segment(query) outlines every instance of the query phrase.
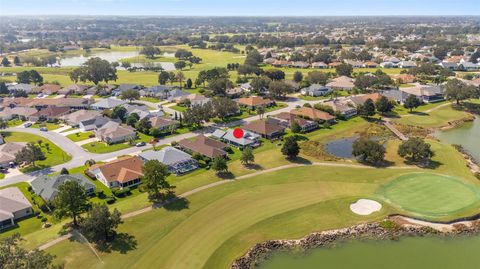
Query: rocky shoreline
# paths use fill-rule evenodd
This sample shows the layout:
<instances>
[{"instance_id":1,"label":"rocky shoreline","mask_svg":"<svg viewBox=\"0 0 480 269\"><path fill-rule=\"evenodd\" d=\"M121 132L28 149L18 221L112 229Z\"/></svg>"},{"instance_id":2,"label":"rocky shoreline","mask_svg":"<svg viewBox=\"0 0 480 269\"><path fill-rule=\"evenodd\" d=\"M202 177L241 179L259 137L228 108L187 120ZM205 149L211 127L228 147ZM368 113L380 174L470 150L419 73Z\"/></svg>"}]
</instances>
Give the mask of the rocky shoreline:
<instances>
[{"instance_id":1,"label":"rocky shoreline","mask_svg":"<svg viewBox=\"0 0 480 269\"><path fill-rule=\"evenodd\" d=\"M453 145L457 150L457 151L461 153L466 161L467 161L467 165L470 170L476 175L478 173L480 173L480 165L478 161L467 151L460 145Z\"/></svg>"},{"instance_id":2,"label":"rocky shoreline","mask_svg":"<svg viewBox=\"0 0 480 269\"><path fill-rule=\"evenodd\" d=\"M464 118L453 121L448 122L448 125L440 127L439 130L443 131L456 128L466 123L473 122L475 119L475 115L471 114L468 114L470 115Z\"/></svg>"},{"instance_id":3,"label":"rocky shoreline","mask_svg":"<svg viewBox=\"0 0 480 269\"><path fill-rule=\"evenodd\" d=\"M480 232L480 221L476 220L469 222L467 226L464 222L452 223L450 230L438 230L431 227L416 224L405 221L400 221L398 217L378 222L358 225L347 228L333 230L313 233L303 238L295 240L271 240L257 244L253 247L243 256L234 261L230 268L233 269L250 269L264 261L277 252L281 252L299 250L307 250L324 247L330 247L341 241L356 239L387 240L397 240L401 237L410 236L440 235L447 236L476 234Z\"/></svg>"}]
</instances>

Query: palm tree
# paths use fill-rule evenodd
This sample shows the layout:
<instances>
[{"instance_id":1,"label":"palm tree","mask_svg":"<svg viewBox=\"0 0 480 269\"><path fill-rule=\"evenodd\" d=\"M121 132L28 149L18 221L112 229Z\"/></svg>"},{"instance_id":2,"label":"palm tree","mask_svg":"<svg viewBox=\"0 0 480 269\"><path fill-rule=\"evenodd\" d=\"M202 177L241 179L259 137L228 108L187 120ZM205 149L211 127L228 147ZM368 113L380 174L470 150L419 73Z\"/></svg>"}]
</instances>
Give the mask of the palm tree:
<instances>
[{"instance_id":1,"label":"palm tree","mask_svg":"<svg viewBox=\"0 0 480 269\"><path fill-rule=\"evenodd\" d=\"M266 110L264 106L260 106L256 108L257 112L258 116L259 114L260 119L262 119L266 111Z\"/></svg>"},{"instance_id":2,"label":"palm tree","mask_svg":"<svg viewBox=\"0 0 480 269\"><path fill-rule=\"evenodd\" d=\"M179 81L180 87L181 89L182 87L182 83L185 78L185 76L183 72L182 71L178 71L176 75L177 80Z\"/></svg>"}]
</instances>

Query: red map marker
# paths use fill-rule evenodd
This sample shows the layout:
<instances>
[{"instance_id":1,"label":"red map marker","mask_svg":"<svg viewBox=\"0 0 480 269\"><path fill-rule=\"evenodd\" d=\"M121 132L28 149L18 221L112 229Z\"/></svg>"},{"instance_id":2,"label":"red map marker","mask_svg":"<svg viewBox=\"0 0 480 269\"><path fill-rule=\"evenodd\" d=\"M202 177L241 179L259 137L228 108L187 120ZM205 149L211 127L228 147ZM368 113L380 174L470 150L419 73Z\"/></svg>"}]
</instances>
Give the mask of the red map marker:
<instances>
[{"instance_id":1,"label":"red map marker","mask_svg":"<svg viewBox=\"0 0 480 269\"><path fill-rule=\"evenodd\" d=\"M243 138L244 134L244 131L240 128L235 128L233 131L233 136L238 139Z\"/></svg>"}]
</instances>

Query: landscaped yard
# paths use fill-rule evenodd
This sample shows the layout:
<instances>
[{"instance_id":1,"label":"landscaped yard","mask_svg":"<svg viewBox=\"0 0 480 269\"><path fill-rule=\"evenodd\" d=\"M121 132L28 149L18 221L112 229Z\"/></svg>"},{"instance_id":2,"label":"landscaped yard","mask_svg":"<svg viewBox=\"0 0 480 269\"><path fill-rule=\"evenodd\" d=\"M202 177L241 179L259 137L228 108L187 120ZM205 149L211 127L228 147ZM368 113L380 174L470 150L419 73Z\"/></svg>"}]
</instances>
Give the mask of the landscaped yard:
<instances>
[{"instance_id":1,"label":"landscaped yard","mask_svg":"<svg viewBox=\"0 0 480 269\"><path fill-rule=\"evenodd\" d=\"M22 172L30 172L57 165L70 161L72 157L66 153L56 145L50 141L40 136L28 133L16 132L2 132L5 138L5 142L35 142L38 146L38 141L41 141L41 148L45 155L46 159L44 160L36 161L36 166L30 166L22 168ZM46 144L48 143L48 149Z\"/></svg>"},{"instance_id":2,"label":"landscaped yard","mask_svg":"<svg viewBox=\"0 0 480 269\"><path fill-rule=\"evenodd\" d=\"M110 145L104 142L100 141L96 142L92 142L87 144L82 145L83 148L89 152L102 154L100 153L107 153L116 151L124 149L131 147L132 146L127 143L129 142L122 143L110 144Z\"/></svg>"},{"instance_id":3,"label":"landscaped yard","mask_svg":"<svg viewBox=\"0 0 480 269\"><path fill-rule=\"evenodd\" d=\"M36 123L31 126L31 128L35 128L39 129L40 128L45 127L50 131L57 129L61 127L59 124L55 123L46 122L42 122L40 123Z\"/></svg>"},{"instance_id":4,"label":"landscaped yard","mask_svg":"<svg viewBox=\"0 0 480 269\"><path fill-rule=\"evenodd\" d=\"M86 131L88 132L83 132L75 133L68 135L66 137L75 142L81 141L91 138L89 137L94 135L95 134L91 131Z\"/></svg>"}]
</instances>

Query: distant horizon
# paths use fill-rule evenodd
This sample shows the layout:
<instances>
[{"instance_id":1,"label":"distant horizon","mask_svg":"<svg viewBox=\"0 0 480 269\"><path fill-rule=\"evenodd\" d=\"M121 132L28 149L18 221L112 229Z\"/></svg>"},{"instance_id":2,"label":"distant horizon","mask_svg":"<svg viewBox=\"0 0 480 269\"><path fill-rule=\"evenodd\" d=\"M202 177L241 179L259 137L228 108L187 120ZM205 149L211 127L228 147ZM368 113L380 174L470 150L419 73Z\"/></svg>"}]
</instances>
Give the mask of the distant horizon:
<instances>
[{"instance_id":1,"label":"distant horizon","mask_svg":"<svg viewBox=\"0 0 480 269\"><path fill-rule=\"evenodd\" d=\"M0 0L0 16L55 16L59 15L80 16L129 16L204 17L340 17L403 16L480 16L480 6L477 0L459 0L455 1L445 0L404 0L400 2L387 0L319 0L315 1L303 0L292 1L288 0L244 0L240 2L233 2L226 0L85 0L23 0L19 1L5 0Z\"/></svg>"}]
</instances>

